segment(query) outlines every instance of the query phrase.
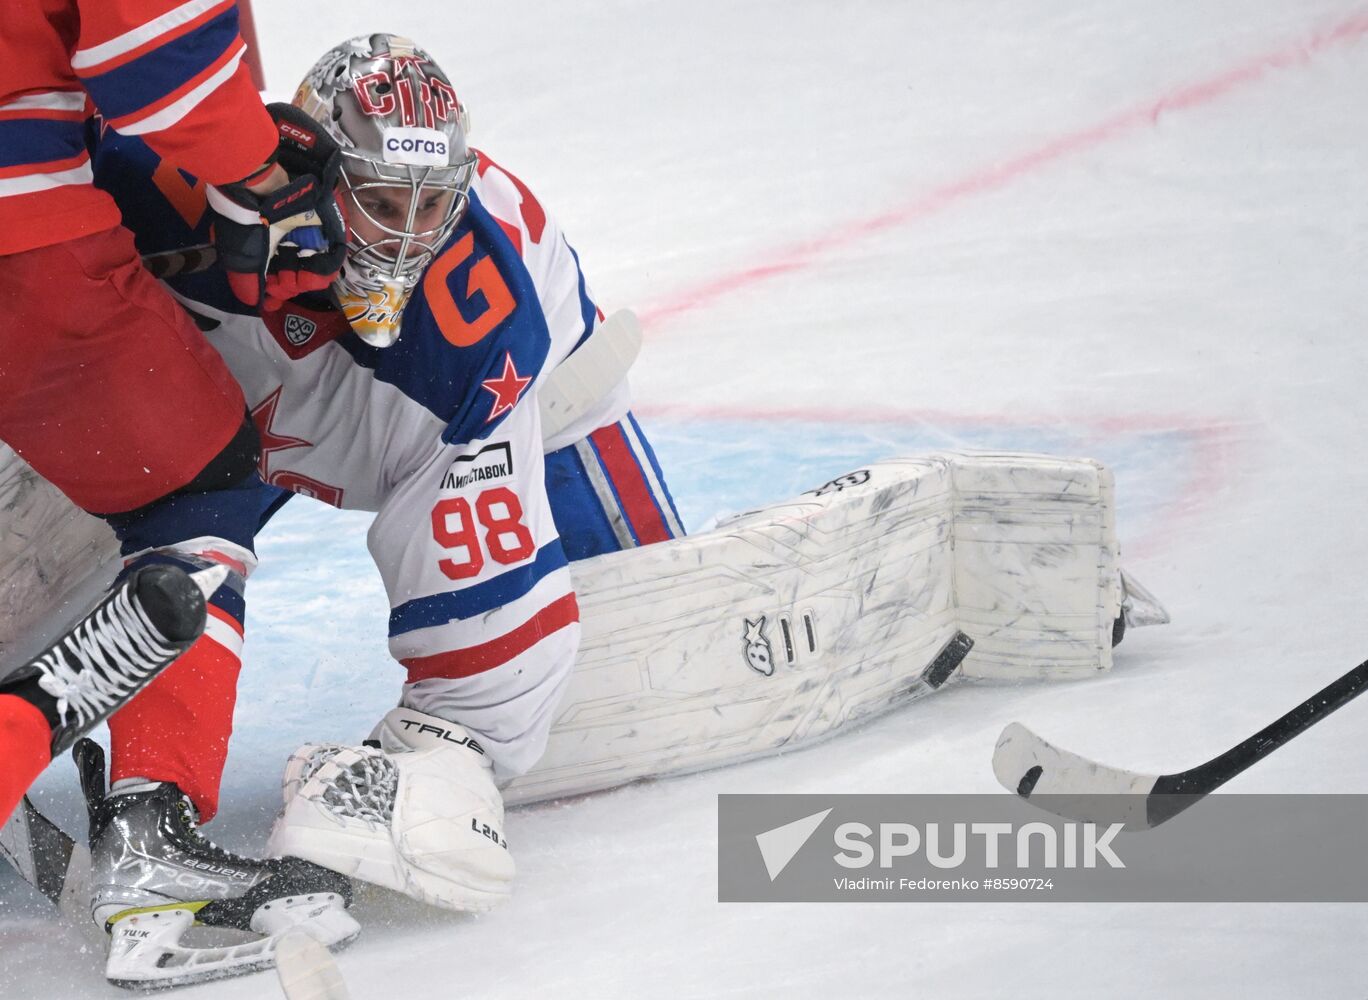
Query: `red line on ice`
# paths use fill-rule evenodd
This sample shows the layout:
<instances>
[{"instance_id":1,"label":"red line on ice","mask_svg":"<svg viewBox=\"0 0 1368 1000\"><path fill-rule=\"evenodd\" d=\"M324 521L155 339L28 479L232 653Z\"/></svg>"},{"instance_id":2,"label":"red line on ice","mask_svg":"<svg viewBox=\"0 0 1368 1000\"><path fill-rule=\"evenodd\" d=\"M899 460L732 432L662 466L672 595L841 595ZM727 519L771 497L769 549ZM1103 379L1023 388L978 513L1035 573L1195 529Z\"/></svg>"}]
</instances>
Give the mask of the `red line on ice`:
<instances>
[{"instance_id":1,"label":"red line on ice","mask_svg":"<svg viewBox=\"0 0 1368 1000\"><path fill-rule=\"evenodd\" d=\"M894 209L825 232L818 238L777 249L753 266L726 273L681 292L642 311L643 326L654 327L675 316L706 307L729 294L780 276L808 269L833 252L872 235L930 216L972 196L991 192L1067 158L1157 123L1161 115L1206 105L1264 78L1270 71L1307 65L1316 57L1336 46L1352 43L1368 33L1368 12L1360 12L1317 34L1276 48L1203 80L1177 88L1085 128L1060 135L1027 152L942 185Z\"/></svg>"}]
</instances>

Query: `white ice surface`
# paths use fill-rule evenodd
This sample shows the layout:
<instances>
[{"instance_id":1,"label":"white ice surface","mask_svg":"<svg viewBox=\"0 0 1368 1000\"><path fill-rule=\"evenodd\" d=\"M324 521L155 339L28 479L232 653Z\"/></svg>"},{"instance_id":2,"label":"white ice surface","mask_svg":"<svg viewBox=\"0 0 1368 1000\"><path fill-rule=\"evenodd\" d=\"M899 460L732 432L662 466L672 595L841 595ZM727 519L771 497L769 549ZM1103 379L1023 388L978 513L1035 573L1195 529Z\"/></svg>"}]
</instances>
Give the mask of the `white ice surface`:
<instances>
[{"instance_id":1,"label":"white ice surface","mask_svg":"<svg viewBox=\"0 0 1368 1000\"><path fill-rule=\"evenodd\" d=\"M715 896L716 795L720 792L994 792L989 760L1001 726L1017 718L1070 749L1130 768L1172 770L1196 763L1257 728L1365 656L1365 376L1368 372L1368 39L1315 40L1363 10L1329 0L959 1L771 0L490 5L292 1L257 5L270 86L285 93L321 49L362 30L407 31L438 55L474 112L476 144L523 177L563 223L605 307L635 306L649 321L634 388L688 524L810 487L876 456L948 445L997 445L1096 455L1116 467L1125 561L1173 612L1174 624L1128 637L1112 674L1087 684L955 689L808 752L513 813L508 823L521 881L511 904L475 920L370 897L357 909L367 932L338 962L357 1000L387 997L1346 997L1368 996L1368 913L1359 905L718 905ZM261 847L285 753L306 738L357 739L395 699L399 674L384 652L385 603L362 545L365 519L297 502L262 540L263 567L254 580L238 728L216 837L243 850ZM8 875L0 889L0 997L121 996L101 981L101 957ZM1364 704L1352 706L1231 784L1237 791L1368 792ZM67 764L42 779L41 803L73 828L81 823ZM275 997L275 980L261 977L200 988L196 1000ZM1252 72L1257 57L1277 53L1279 65ZM1183 86L1219 82L1180 100Z\"/></svg>"}]
</instances>

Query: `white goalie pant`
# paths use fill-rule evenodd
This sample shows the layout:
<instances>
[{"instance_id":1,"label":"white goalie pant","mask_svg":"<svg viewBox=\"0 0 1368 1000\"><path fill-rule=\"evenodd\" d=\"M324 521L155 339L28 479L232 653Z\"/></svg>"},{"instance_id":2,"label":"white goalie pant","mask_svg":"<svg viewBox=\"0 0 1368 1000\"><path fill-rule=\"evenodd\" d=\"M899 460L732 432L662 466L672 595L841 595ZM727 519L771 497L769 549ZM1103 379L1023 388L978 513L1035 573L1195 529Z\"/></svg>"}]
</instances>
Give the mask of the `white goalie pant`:
<instances>
[{"instance_id":1,"label":"white goalie pant","mask_svg":"<svg viewBox=\"0 0 1368 1000\"><path fill-rule=\"evenodd\" d=\"M294 753L286 767L283 809L272 831L268 849L273 856L295 856L443 908L476 911L488 909L510 896L515 869L504 834L503 804L483 748L458 725L405 708L397 708L388 713L371 735L380 747L309 744Z\"/></svg>"}]
</instances>

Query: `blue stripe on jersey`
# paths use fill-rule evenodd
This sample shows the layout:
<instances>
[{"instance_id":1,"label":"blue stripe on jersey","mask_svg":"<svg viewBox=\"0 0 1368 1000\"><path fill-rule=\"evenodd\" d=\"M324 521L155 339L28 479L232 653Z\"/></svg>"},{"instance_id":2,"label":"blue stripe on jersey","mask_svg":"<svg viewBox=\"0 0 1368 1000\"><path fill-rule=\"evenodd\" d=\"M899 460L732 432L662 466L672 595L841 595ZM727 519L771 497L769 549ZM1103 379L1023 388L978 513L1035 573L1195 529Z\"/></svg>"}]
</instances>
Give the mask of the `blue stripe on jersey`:
<instances>
[{"instance_id":1,"label":"blue stripe on jersey","mask_svg":"<svg viewBox=\"0 0 1368 1000\"><path fill-rule=\"evenodd\" d=\"M490 306L483 293L467 296L472 267L484 260L491 260L515 301L512 312L479 341L463 348L446 339L427 299L426 283L419 285L405 311L399 340L387 348L373 348L350 333L337 340L356 364L373 372L376 379L392 385L448 424L441 440L462 443L485 439L500 426L506 414L491 420L494 395L480 386L482 381L496 378L503 372L505 357L510 357L519 376L537 376L549 353L550 337L534 284L518 252L500 226L471 191L470 206L432 269L469 234L474 236L474 251L449 273L444 290L450 301L442 303L444 313L456 312L467 322L475 322Z\"/></svg>"},{"instance_id":2,"label":"blue stripe on jersey","mask_svg":"<svg viewBox=\"0 0 1368 1000\"><path fill-rule=\"evenodd\" d=\"M226 583L212 594L209 602L234 618L240 626L245 626L245 616L246 604L244 595L231 588ZM230 572L230 578L238 575Z\"/></svg>"},{"instance_id":3,"label":"blue stripe on jersey","mask_svg":"<svg viewBox=\"0 0 1368 1000\"><path fill-rule=\"evenodd\" d=\"M41 164L73 158L85 152L84 123L80 121L31 118L0 121L0 168L7 168Z\"/></svg>"},{"instance_id":4,"label":"blue stripe on jersey","mask_svg":"<svg viewBox=\"0 0 1368 1000\"><path fill-rule=\"evenodd\" d=\"M543 546L531 562L469 587L408 601L393 610L388 621L390 638L415 630L441 625L456 620L465 620L491 611L526 595L545 576L568 565L559 538Z\"/></svg>"},{"instance_id":5,"label":"blue stripe on jersey","mask_svg":"<svg viewBox=\"0 0 1368 1000\"><path fill-rule=\"evenodd\" d=\"M595 328L598 310L595 303L589 298L586 281L577 252L566 239L565 244L575 262L578 276L578 293L580 301L583 324L583 333L572 349L571 353L586 341Z\"/></svg>"},{"instance_id":6,"label":"blue stripe on jersey","mask_svg":"<svg viewBox=\"0 0 1368 1000\"><path fill-rule=\"evenodd\" d=\"M236 4L188 33L148 52L133 60L107 72L84 78L82 82L106 118L115 119L130 115L158 102L201 74L236 43L239 32L238 12Z\"/></svg>"}]
</instances>

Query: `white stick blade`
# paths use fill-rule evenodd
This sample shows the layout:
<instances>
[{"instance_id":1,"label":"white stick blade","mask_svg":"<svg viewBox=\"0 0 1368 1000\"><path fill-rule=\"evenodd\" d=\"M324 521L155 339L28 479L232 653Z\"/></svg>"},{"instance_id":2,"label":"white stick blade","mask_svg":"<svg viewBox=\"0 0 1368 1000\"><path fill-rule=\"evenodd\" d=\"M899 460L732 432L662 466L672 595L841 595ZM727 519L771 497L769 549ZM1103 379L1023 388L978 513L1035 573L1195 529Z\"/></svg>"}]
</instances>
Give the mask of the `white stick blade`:
<instances>
[{"instance_id":1,"label":"white stick blade","mask_svg":"<svg viewBox=\"0 0 1368 1000\"><path fill-rule=\"evenodd\" d=\"M1019 723L1011 723L1003 731L997 743L993 758L994 773L1000 783L1010 791L1023 797L1046 795L1086 796L1101 795L1147 795L1153 788L1158 776L1109 767L1053 745Z\"/></svg>"},{"instance_id":2,"label":"white stick blade","mask_svg":"<svg viewBox=\"0 0 1368 1000\"><path fill-rule=\"evenodd\" d=\"M286 1000L351 1000L342 976L329 950L301 929L284 934L277 945L275 954L277 971Z\"/></svg>"},{"instance_id":3,"label":"white stick blade","mask_svg":"<svg viewBox=\"0 0 1368 1000\"><path fill-rule=\"evenodd\" d=\"M619 310L601 323L590 338L547 376L537 390L544 441L553 438L599 405L625 377L641 351L642 337L639 321L630 310Z\"/></svg>"}]
</instances>

